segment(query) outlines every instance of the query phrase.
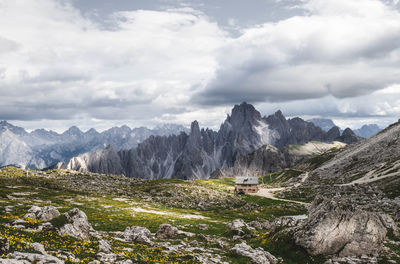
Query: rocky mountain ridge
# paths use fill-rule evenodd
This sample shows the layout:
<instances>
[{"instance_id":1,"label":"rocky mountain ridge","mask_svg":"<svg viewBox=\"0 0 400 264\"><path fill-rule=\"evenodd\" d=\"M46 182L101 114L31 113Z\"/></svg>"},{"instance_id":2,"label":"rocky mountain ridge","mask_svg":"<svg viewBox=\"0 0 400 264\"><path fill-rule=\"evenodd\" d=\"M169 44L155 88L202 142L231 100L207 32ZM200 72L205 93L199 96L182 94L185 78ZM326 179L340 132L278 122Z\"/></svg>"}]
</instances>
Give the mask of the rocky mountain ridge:
<instances>
[{"instance_id":1,"label":"rocky mountain ridge","mask_svg":"<svg viewBox=\"0 0 400 264\"><path fill-rule=\"evenodd\" d=\"M99 173L122 173L129 177L133 177L149 179L170 178L188 179L203 178L209 178L212 172L218 169L233 167L238 158L254 152L266 145L270 145L276 148L281 149L290 144L303 144L312 140L328 142L337 140L338 135L325 132L320 128L299 118L286 119L281 111L264 118L251 104L243 103L235 106L217 132L207 129L200 129L198 122L194 120L189 134L183 133L166 137L153 136L134 148L117 152L109 148L99 152L87 154L71 159L68 163L61 164L57 167L81 171L87 170ZM99 160L102 160L102 166L97 166ZM103 166L107 163L111 166Z\"/></svg>"},{"instance_id":2,"label":"rocky mountain ridge","mask_svg":"<svg viewBox=\"0 0 400 264\"><path fill-rule=\"evenodd\" d=\"M104 148L109 145L118 150L132 148L152 135L168 135L180 133L182 131L187 131L186 127L171 124L150 129L143 127L131 129L127 126L115 127L100 133L93 128L85 132L81 131L78 127L74 126L70 128L61 134L43 129L39 129L29 132L22 128L11 124L6 121L0 121L0 166L11 165L15 165L24 168L28 168L43 169L61 161L67 161L74 156Z\"/></svg>"},{"instance_id":3,"label":"rocky mountain ridge","mask_svg":"<svg viewBox=\"0 0 400 264\"><path fill-rule=\"evenodd\" d=\"M366 138L370 138L378 133L382 130L377 124L365 124L360 128L353 130L354 134L360 137ZM321 128L325 131L327 132L333 128L338 127L340 134L344 132L341 128L336 125L331 119L319 118L313 118L308 120L306 120Z\"/></svg>"}]
</instances>

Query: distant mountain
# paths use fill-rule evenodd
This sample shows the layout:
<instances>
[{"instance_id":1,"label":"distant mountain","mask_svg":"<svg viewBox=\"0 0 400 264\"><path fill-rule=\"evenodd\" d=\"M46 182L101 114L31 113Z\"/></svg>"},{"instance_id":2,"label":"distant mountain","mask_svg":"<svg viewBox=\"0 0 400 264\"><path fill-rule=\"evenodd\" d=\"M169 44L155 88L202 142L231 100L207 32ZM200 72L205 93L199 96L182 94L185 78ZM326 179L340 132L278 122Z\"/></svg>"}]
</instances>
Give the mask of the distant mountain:
<instances>
[{"instance_id":1,"label":"distant mountain","mask_svg":"<svg viewBox=\"0 0 400 264\"><path fill-rule=\"evenodd\" d=\"M382 130L378 125L374 124L367 124L369 125L364 125L359 129L354 130L354 133L359 136L366 138L369 138L375 135Z\"/></svg>"},{"instance_id":2,"label":"distant mountain","mask_svg":"<svg viewBox=\"0 0 400 264\"><path fill-rule=\"evenodd\" d=\"M178 134L183 131L188 131L188 129L179 125L168 124L156 127L155 129L150 129L143 127L131 129L127 126L115 127L100 133L93 129L83 132L76 126L70 128L61 134L43 129L38 129L28 133L25 129L11 124L6 121L0 121L0 166L11 165L15 165L24 168L42 169L53 165L59 162L65 162L76 156L85 153L103 149L108 145L117 150L128 149L135 147L153 134L160 136Z\"/></svg>"},{"instance_id":3,"label":"distant mountain","mask_svg":"<svg viewBox=\"0 0 400 264\"><path fill-rule=\"evenodd\" d=\"M330 119L318 118L308 119L307 121L312 123L317 126L321 128L325 131L327 132L328 131L332 128L336 126L338 126Z\"/></svg>"},{"instance_id":4,"label":"distant mountain","mask_svg":"<svg viewBox=\"0 0 400 264\"><path fill-rule=\"evenodd\" d=\"M360 137L367 138L371 137L375 135L380 131L382 130L378 125L374 124L367 124L369 125L364 125L360 128L353 131L355 135L359 136ZM309 119L308 122L312 122L315 125L321 128L326 132L335 127L337 127L335 123L330 119L316 118L312 118L314 119ZM345 131L341 130L338 126L338 128L341 134Z\"/></svg>"},{"instance_id":5,"label":"distant mountain","mask_svg":"<svg viewBox=\"0 0 400 264\"><path fill-rule=\"evenodd\" d=\"M86 154L79 156L64 164L59 164L59 167L75 170L88 170L93 172L112 173L115 169L129 177L134 177L150 179L167 178L178 178L183 179L206 178L210 177L211 173L217 169L233 167L238 157L254 152L266 144L281 149L290 144L303 144L313 140L330 142L336 139L337 135L325 132L320 128L309 122L304 121L300 118L286 119L281 111L264 118L252 105L245 103L234 106L231 115L228 115L218 132L207 129L200 129L198 122L194 120L189 134L185 133L169 136L152 136L134 148L118 151L118 157L110 147L104 152L104 156L110 156L110 160L101 156L100 152ZM98 160L103 160L101 164L108 163L113 165L100 167ZM332 134L336 137L331 139Z\"/></svg>"}]
</instances>

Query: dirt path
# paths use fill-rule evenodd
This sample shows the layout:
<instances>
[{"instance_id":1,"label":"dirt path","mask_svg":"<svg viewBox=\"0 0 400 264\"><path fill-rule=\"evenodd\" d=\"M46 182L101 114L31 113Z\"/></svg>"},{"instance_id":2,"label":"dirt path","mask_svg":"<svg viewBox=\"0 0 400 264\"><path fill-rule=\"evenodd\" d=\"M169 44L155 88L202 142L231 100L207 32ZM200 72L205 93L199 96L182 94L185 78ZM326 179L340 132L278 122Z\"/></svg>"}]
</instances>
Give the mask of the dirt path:
<instances>
[{"instance_id":1,"label":"dirt path","mask_svg":"<svg viewBox=\"0 0 400 264\"><path fill-rule=\"evenodd\" d=\"M303 202L292 200L283 199L275 197L274 192L282 191L286 189L287 188L259 188L259 192L255 193L248 193L251 195L260 196L271 199L276 200L289 202L296 203L304 205L309 205L311 204Z\"/></svg>"}]
</instances>

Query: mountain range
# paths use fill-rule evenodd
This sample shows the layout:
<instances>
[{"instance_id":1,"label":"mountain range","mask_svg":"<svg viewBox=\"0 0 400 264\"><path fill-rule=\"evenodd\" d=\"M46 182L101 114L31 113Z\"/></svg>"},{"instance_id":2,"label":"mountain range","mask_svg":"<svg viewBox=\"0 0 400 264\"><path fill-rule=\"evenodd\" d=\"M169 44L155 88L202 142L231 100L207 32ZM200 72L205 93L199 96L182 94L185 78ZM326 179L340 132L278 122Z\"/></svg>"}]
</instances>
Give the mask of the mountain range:
<instances>
[{"instance_id":1,"label":"mountain range","mask_svg":"<svg viewBox=\"0 0 400 264\"><path fill-rule=\"evenodd\" d=\"M374 124L365 124L367 125L363 125L361 128L353 130L355 131L353 132L358 136L365 138L369 138L375 135L380 131L382 130L378 125ZM329 131L332 127L338 126L330 119L318 118L308 119L307 121L312 123L321 128L325 131ZM339 128L339 131L343 132L342 129Z\"/></svg>"},{"instance_id":2,"label":"mountain range","mask_svg":"<svg viewBox=\"0 0 400 264\"><path fill-rule=\"evenodd\" d=\"M280 110L267 117L263 117L251 104L243 103L234 107L230 116L229 114L218 131L207 129L200 129L198 122L194 121L191 125L190 134L182 133L178 135L164 136L152 136L134 148L119 151L111 146L104 149L74 157L68 163L59 163L57 167L74 170L116 174L124 174L129 177L150 179L171 178L187 179L204 178L209 178L212 173L220 169L234 167L238 157L245 156L258 150L262 147L268 145L280 150L291 144L302 144L312 141L328 142L341 141L348 144L362 139L354 134L350 129L346 129L341 135L336 126L327 132L311 123L299 118L286 119Z\"/></svg>"},{"instance_id":3,"label":"mountain range","mask_svg":"<svg viewBox=\"0 0 400 264\"><path fill-rule=\"evenodd\" d=\"M42 169L53 165L59 162L67 161L71 158L83 153L95 151L98 149L103 149L108 145L117 150L128 149L136 146L152 135L168 135L177 134L188 129L180 125L168 124L151 129L141 127L132 129L127 126L115 127L100 133L93 128L83 133L78 127L74 126L70 128L61 134L43 129L39 129L29 132L22 128L11 124L6 121L0 121L0 166L13 165L23 168Z\"/></svg>"}]
</instances>

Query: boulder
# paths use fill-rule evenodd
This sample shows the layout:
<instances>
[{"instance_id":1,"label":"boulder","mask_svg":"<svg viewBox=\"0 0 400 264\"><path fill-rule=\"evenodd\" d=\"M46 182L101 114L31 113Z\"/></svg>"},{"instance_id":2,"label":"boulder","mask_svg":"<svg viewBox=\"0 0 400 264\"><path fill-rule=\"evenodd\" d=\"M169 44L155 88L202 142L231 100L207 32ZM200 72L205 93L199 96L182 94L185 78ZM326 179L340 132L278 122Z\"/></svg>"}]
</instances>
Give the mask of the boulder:
<instances>
[{"instance_id":1,"label":"boulder","mask_svg":"<svg viewBox=\"0 0 400 264\"><path fill-rule=\"evenodd\" d=\"M0 261L0 263L8 263L18 264L35 263L58 264L62 264L65 262L53 256L49 255L44 255L40 254L32 253L14 252L7 255L7 259L3 262L3 260Z\"/></svg>"},{"instance_id":2,"label":"boulder","mask_svg":"<svg viewBox=\"0 0 400 264\"><path fill-rule=\"evenodd\" d=\"M73 209L65 213L64 215L66 222L59 230L60 233L69 235L79 239L89 240L91 233L95 231L94 230L89 222L87 217L85 213L80 210L76 208Z\"/></svg>"},{"instance_id":3,"label":"boulder","mask_svg":"<svg viewBox=\"0 0 400 264\"><path fill-rule=\"evenodd\" d=\"M58 209L53 206L46 206L42 208L37 206L32 206L29 210L27 214L24 216L27 218L31 218L36 219L42 221L49 221L55 218L60 216Z\"/></svg>"},{"instance_id":4,"label":"boulder","mask_svg":"<svg viewBox=\"0 0 400 264\"><path fill-rule=\"evenodd\" d=\"M234 220L230 223L227 224L227 226L230 230L235 231L241 233L243 228L248 226L246 224L242 219L236 219Z\"/></svg>"},{"instance_id":5,"label":"boulder","mask_svg":"<svg viewBox=\"0 0 400 264\"><path fill-rule=\"evenodd\" d=\"M108 253L112 253L112 249L109 243L107 242L109 241L103 240L99 240L99 249L101 252Z\"/></svg>"},{"instance_id":6,"label":"boulder","mask_svg":"<svg viewBox=\"0 0 400 264\"><path fill-rule=\"evenodd\" d=\"M144 227L134 226L131 227L127 227L124 232L123 235L126 241L133 241L150 244L152 243L150 239L151 238L151 234L150 230Z\"/></svg>"},{"instance_id":7,"label":"boulder","mask_svg":"<svg viewBox=\"0 0 400 264\"><path fill-rule=\"evenodd\" d=\"M157 239L158 238L165 239L173 238L177 236L179 231L177 228L172 226L168 224L161 224L159 227L159 229L156 234Z\"/></svg>"},{"instance_id":8,"label":"boulder","mask_svg":"<svg viewBox=\"0 0 400 264\"><path fill-rule=\"evenodd\" d=\"M382 213L361 210L350 200L342 199L339 197L332 199L326 199L320 196L317 196L310 207L308 221L294 234L295 242L306 249L309 254L314 255L337 255L340 257L370 255L376 254L380 252L388 230L388 228L392 228L394 233L398 235L398 230L391 217Z\"/></svg>"},{"instance_id":9,"label":"boulder","mask_svg":"<svg viewBox=\"0 0 400 264\"><path fill-rule=\"evenodd\" d=\"M101 252L99 253L98 254L98 258L99 258L101 263L115 263L117 259L117 255L112 253L107 254L102 252Z\"/></svg>"},{"instance_id":10,"label":"boulder","mask_svg":"<svg viewBox=\"0 0 400 264\"><path fill-rule=\"evenodd\" d=\"M8 253L10 245L9 244L9 240L6 238L4 238L0 237L0 255L7 253Z\"/></svg>"},{"instance_id":11,"label":"boulder","mask_svg":"<svg viewBox=\"0 0 400 264\"><path fill-rule=\"evenodd\" d=\"M43 245L39 243L35 242L36 243L32 243L28 244L28 247L33 250L41 254L45 255L47 254Z\"/></svg>"},{"instance_id":12,"label":"boulder","mask_svg":"<svg viewBox=\"0 0 400 264\"><path fill-rule=\"evenodd\" d=\"M235 254L241 256L250 258L252 263L259 264L274 264L278 263L278 261L273 255L261 248L258 248L254 249L248 245L247 246L246 242L242 242L241 244L236 244L230 251Z\"/></svg>"}]
</instances>

